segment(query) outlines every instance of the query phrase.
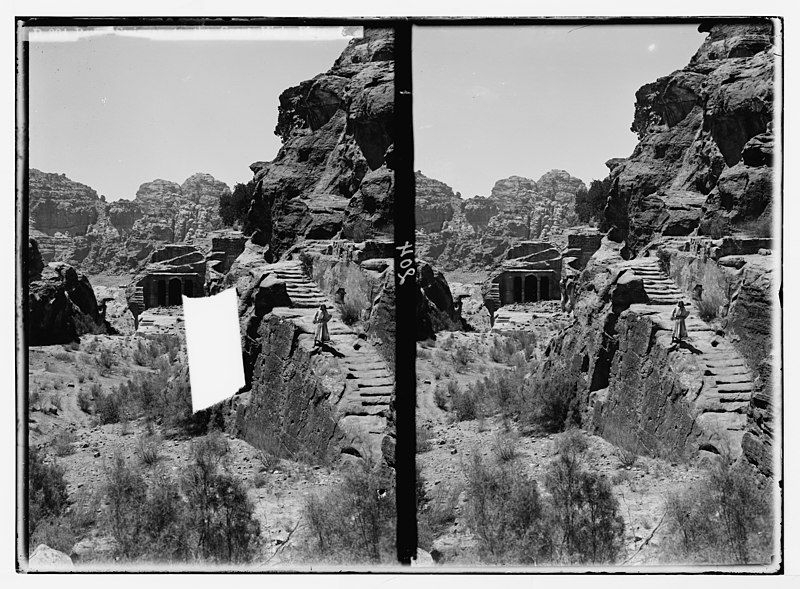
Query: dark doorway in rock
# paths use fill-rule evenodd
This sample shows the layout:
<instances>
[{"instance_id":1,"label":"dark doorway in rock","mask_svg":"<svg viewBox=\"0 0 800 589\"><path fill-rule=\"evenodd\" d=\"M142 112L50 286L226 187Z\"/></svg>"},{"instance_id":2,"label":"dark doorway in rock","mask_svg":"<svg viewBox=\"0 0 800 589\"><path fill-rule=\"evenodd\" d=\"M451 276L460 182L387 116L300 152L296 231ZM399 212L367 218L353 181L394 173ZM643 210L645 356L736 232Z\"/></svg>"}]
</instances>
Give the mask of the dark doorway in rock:
<instances>
[{"instance_id":1,"label":"dark doorway in rock","mask_svg":"<svg viewBox=\"0 0 800 589\"><path fill-rule=\"evenodd\" d=\"M174 306L181 305L181 283L180 279L176 278L171 278L169 284L169 305Z\"/></svg>"},{"instance_id":2,"label":"dark doorway in rock","mask_svg":"<svg viewBox=\"0 0 800 589\"><path fill-rule=\"evenodd\" d=\"M537 302L537 280L535 275L527 275L524 280L524 294L525 302Z\"/></svg>"},{"instance_id":3,"label":"dark doorway in rock","mask_svg":"<svg viewBox=\"0 0 800 589\"><path fill-rule=\"evenodd\" d=\"M513 298L514 302L522 302L522 288L523 286L522 277L516 275L513 279Z\"/></svg>"},{"instance_id":4,"label":"dark doorway in rock","mask_svg":"<svg viewBox=\"0 0 800 589\"><path fill-rule=\"evenodd\" d=\"M184 293L186 297L193 297L193 284L191 280L188 280L184 282Z\"/></svg>"},{"instance_id":5,"label":"dark doorway in rock","mask_svg":"<svg viewBox=\"0 0 800 589\"><path fill-rule=\"evenodd\" d=\"M549 300L550 283L550 279L545 276L541 276L539 280L539 300Z\"/></svg>"},{"instance_id":6,"label":"dark doorway in rock","mask_svg":"<svg viewBox=\"0 0 800 589\"><path fill-rule=\"evenodd\" d=\"M164 306L167 304L166 289L166 280L157 280L157 300L158 306Z\"/></svg>"}]
</instances>

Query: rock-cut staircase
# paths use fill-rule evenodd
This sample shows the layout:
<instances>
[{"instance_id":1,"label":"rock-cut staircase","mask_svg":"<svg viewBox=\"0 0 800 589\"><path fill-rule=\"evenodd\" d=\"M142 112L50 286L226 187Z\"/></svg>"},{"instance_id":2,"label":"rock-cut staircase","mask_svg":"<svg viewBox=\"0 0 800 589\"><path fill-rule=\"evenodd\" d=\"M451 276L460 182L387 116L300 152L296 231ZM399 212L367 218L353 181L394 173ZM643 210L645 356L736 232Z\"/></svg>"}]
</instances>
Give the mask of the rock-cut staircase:
<instances>
[{"instance_id":1,"label":"rock-cut staircase","mask_svg":"<svg viewBox=\"0 0 800 589\"><path fill-rule=\"evenodd\" d=\"M709 443L718 451L727 450L735 457L741 452L741 440L746 430L748 409L755 390L753 376L742 357L731 343L698 316L695 305L661 269L656 258L639 258L629 262L629 266L637 276L642 278L645 291L650 301L647 305L632 305L630 310L649 316L660 325L671 332L672 326L671 313L678 301L682 299L690 315L687 319L688 343L698 351L697 358L703 368L703 384L696 399L692 400L697 411L696 424L712 436ZM714 440L718 435L724 448L717 447Z\"/></svg>"},{"instance_id":2,"label":"rock-cut staircase","mask_svg":"<svg viewBox=\"0 0 800 589\"><path fill-rule=\"evenodd\" d=\"M330 400L340 413L339 425L348 431L360 433L363 446L361 453L366 450L377 460L381 454L381 442L386 435L392 395L394 391L394 376L387 363L375 348L342 322L339 312L313 281L304 275L300 261L289 260L267 265L264 269L284 281L293 306L274 308L272 313L295 323L304 332L300 339L301 345L313 346L313 336L315 329L313 318L320 305L324 303L332 315L328 328L331 340L329 344L339 355L322 350L321 355L337 361L344 375L344 388L339 398Z\"/></svg>"}]
</instances>

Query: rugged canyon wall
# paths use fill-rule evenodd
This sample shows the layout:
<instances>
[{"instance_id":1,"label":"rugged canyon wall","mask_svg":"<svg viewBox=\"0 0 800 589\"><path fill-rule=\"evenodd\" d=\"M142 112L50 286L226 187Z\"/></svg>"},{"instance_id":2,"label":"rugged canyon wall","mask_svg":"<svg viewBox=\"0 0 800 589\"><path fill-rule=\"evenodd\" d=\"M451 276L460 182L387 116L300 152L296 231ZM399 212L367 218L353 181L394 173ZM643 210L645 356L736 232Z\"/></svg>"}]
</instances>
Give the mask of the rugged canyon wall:
<instances>
[{"instance_id":1,"label":"rugged canyon wall","mask_svg":"<svg viewBox=\"0 0 800 589\"><path fill-rule=\"evenodd\" d=\"M90 273L127 271L137 269L155 248L165 243L191 243L222 227L218 212L220 196L231 193L229 186L204 173L194 174L181 184L165 180L156 180L142 184L133 200L119 200L109 203L88 186L73 181L62 174L53 174L31 169L29 173L30 234L37 239L44 261L63 261Z\"/></svg>"},{"instance_id":2,"label":"rugged canyon wall","mask_svg":"<svg viewBox=\"0 0 800 589\"><path fill-rule=\"evenodd\" d=\"M466 200L442 182L425 177L420 171L416 173L416 212L419 256L445 270L464 269L482 269L496 265L510 247L522 241L545 240L565 245L567 229L579 223L574 209L576 193L585 186L581 180L573 177L563 170L551 170L537 181L517 176L513 176L497 181L489 197L477 196Z\"/></svg>"},{"instance_id":3,"label":"rugged canyon wall","mask_svg":"<svg viewBox=\"0 0 800 589\"><path fill-rule=\"evenodd\" d=\"M113 329L106 320L104 305L98 303L89 280L70 266L61 262L43 263L36 239L30 239L28 245L28 290L26 324L27 345L39 345L62 344L78 340L80 336L89 333L114 333Z\"/></svg>"},{"instance_id":4,"label":"rugged canyon wall","mask_svg":"<svg viewBox=\"0 0 800 589\"><path fill-rule=\"evenodd\" d=\"M759 23L704 25L700 29L710 34L686 67L640 88L636 93L635 113L631 129L640 140L630 158L609 160L611 188L605 213L606 227L616 227L630 248L637 252L656 235L673 236L688 235L699 228L699 233L716 237L734 230L746 233L753 230L752 222L760 219L767 224L771 213L773 133L772 129L774 72L773 29L768 20Z\"/></svg>"},{"instance_id":5,"label":"rugged canyon wall","mask_svg":"<svg viewBox=\"0 0 800 589\"><path fill-rule=\"evenodd\" d=\"M253 163L253 195L242 232L250 238L219 284L238 288L248 389L232 401L237 411L233 432L257 447L282 456L311 460L337 459L341 455L372 458L377 464L392 467L394 442L394 335L395 329L393 215L394 181L392 166L394 84L393 33L388 29L366 29L363 38L353 39L328 71L281 93L276 133L283 143L274 161ZM314 346L312 317L322 303L331 310L330 344L322 351Z\"/></svg>"},{"instance_id":6,"label":"rugged canyon wall","mask_svg":"<svg viewBox=\"0 0 800 589\"><path fill-rule=\"evenodd\" d=\"M268 246L267 255L270 261L278 260L299 238L326 239L336 236L356 241L393 236L393 204L394 182L391 157L393 141L394 89L393 32L389 29L366 29L363 38L352 40L330 70L283 92L280 97L279 117L275 132L283 142L275 160L251 164L254 175L254 193L245 227L255 243Z\"/></svg>"},{"instance_id":7,"label":"rugged canyon wall","mask_svg":"<svg viewBox=\"0 0 800 589\"><path fill-rule=\"evenodd\" d=\"M633 127L641 139L630 158L609 160L612 185L604 215L608 234L580 277L574 324L552 339L538 373L531 380L532 391L543 391L559 382L574 399L580 424L627 449L681 460L706 453L738 456L769 476L772 472L774 374L780 374L771 322L780 309L775 258L771 249L768 223L772 210L772 174L773 53L770 23L702 25L708 36L687 67L638 90ZM689 346L676 349L671 343L668 299L676 297L690 301Z\"/></svg>"}]
</instances>

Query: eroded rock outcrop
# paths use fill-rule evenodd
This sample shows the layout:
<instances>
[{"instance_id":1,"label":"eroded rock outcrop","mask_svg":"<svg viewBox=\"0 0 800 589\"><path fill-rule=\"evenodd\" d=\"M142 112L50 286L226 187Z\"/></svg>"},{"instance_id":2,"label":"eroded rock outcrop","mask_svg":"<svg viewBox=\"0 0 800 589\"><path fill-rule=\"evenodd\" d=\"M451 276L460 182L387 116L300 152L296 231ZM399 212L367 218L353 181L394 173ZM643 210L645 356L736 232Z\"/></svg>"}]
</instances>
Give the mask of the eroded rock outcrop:
<instances>
[{"instance_id":1,"label":"eroded rock outcrop","mask_svg":"<svg viewBox=\"0 0 800 589\"><path fill-rule=\"evenodd\" d=\"M229 187L208 174L198 173L185 180L182 185L164 180L156 180L141 185L134 200L119 200L108 203L89 187L70 180L63 175L46 173L30 169L30 235L36 239L45 262L63 261L89 272L126 271L140 267L154 248L162 244L178 242L190 243L203 238L222 226L218 211L220 196L231 193Z\"/></svg>"},{"instance_id":2,"label":"eroded rock outcrop","mask_svg":"<svg viewBox=\"0 0 800 589\"><path fill-rule=\"evenodd\" d=\"M537 181L517 176L499 180L488 197L477 196L464 200L447 185L416 172L416 211L419 255L445 270L460 269L480 269L496 265L510 247L521 241L546 239L564 245L568 228L579 224L574 208L576 192L585 187L582 181L561 170L551 170Z\"/></svg>"},{"instance_id":3,"label":"eroded rock outcrop","mask_svg":"<svg viewBox=\"0 0 800 589\"><path fill-rule=\"evenodd\" d=\"M394 178L391 168L391 160L394 89L393 34L390 29L364 29L364 37L352 40L330 70L283 92L280 97L279 117L275 132L284 143L273 161L252 163L255 187L246 227L255 243L269 246L268 257L275 261L292 246L297 238L326 239L339 236L360 241L371 237L392 235Z\"/></svg>"},{"instance_id":4,"label":"eroded rock outcrop","mask_svg":"<svg viewBox=\"0 0 800 589\"><path fill-rule=\"evenodd\" d=\"M742 225L764 216L769 217L773 172L771 167L773 138L772 130L774 73L773 32L771 23L703 25L701 30L710 32L707 39L686 67L637 90L634 119L631 130L638 134L640 140L629 159L608 161L612 183L605 214L607 227L618 227L632 251L637 251L657 235L688 235L696 230L717 237L733 228L747 230Z\"/></svg>"},{"instance_id":5,"label":"eroded rock outcrop","mask_svg":"<svg viewBox=\"0 0 800 589\"><path fill-rule=\"evenodd\" d=\"M43 345L67 343L78 340L80 336L89 333L113 333L113 330L105 318L105 310L98 303L91 285L86 277L67 264L53 261L45 267L37 255L38 248L35 240L30 239L28 248L29 264L29 286L27 306L27 329L28 345Z\"/></svg>"}]
</instances>

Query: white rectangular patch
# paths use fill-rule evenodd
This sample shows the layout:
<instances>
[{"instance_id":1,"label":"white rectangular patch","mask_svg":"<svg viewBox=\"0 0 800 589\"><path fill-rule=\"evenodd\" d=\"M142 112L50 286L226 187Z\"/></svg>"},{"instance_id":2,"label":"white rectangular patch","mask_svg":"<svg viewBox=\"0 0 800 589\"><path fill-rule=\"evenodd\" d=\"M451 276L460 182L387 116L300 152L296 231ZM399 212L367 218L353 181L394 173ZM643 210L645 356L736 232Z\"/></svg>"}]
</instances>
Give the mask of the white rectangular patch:
<instances>
[{"instance_id":1,"label":"white rectangular patch","mask_svg":"<svg viewBox=\"0 0 800 589\"><path fill-rule=\"evenodd\" d=\"M183 295L183 308L193 412L209 407L235 394L245 383L238 314L238 299L235 288L231 288L219 294L202 298L188 298Z\"/></svg>"}]
</instances>

